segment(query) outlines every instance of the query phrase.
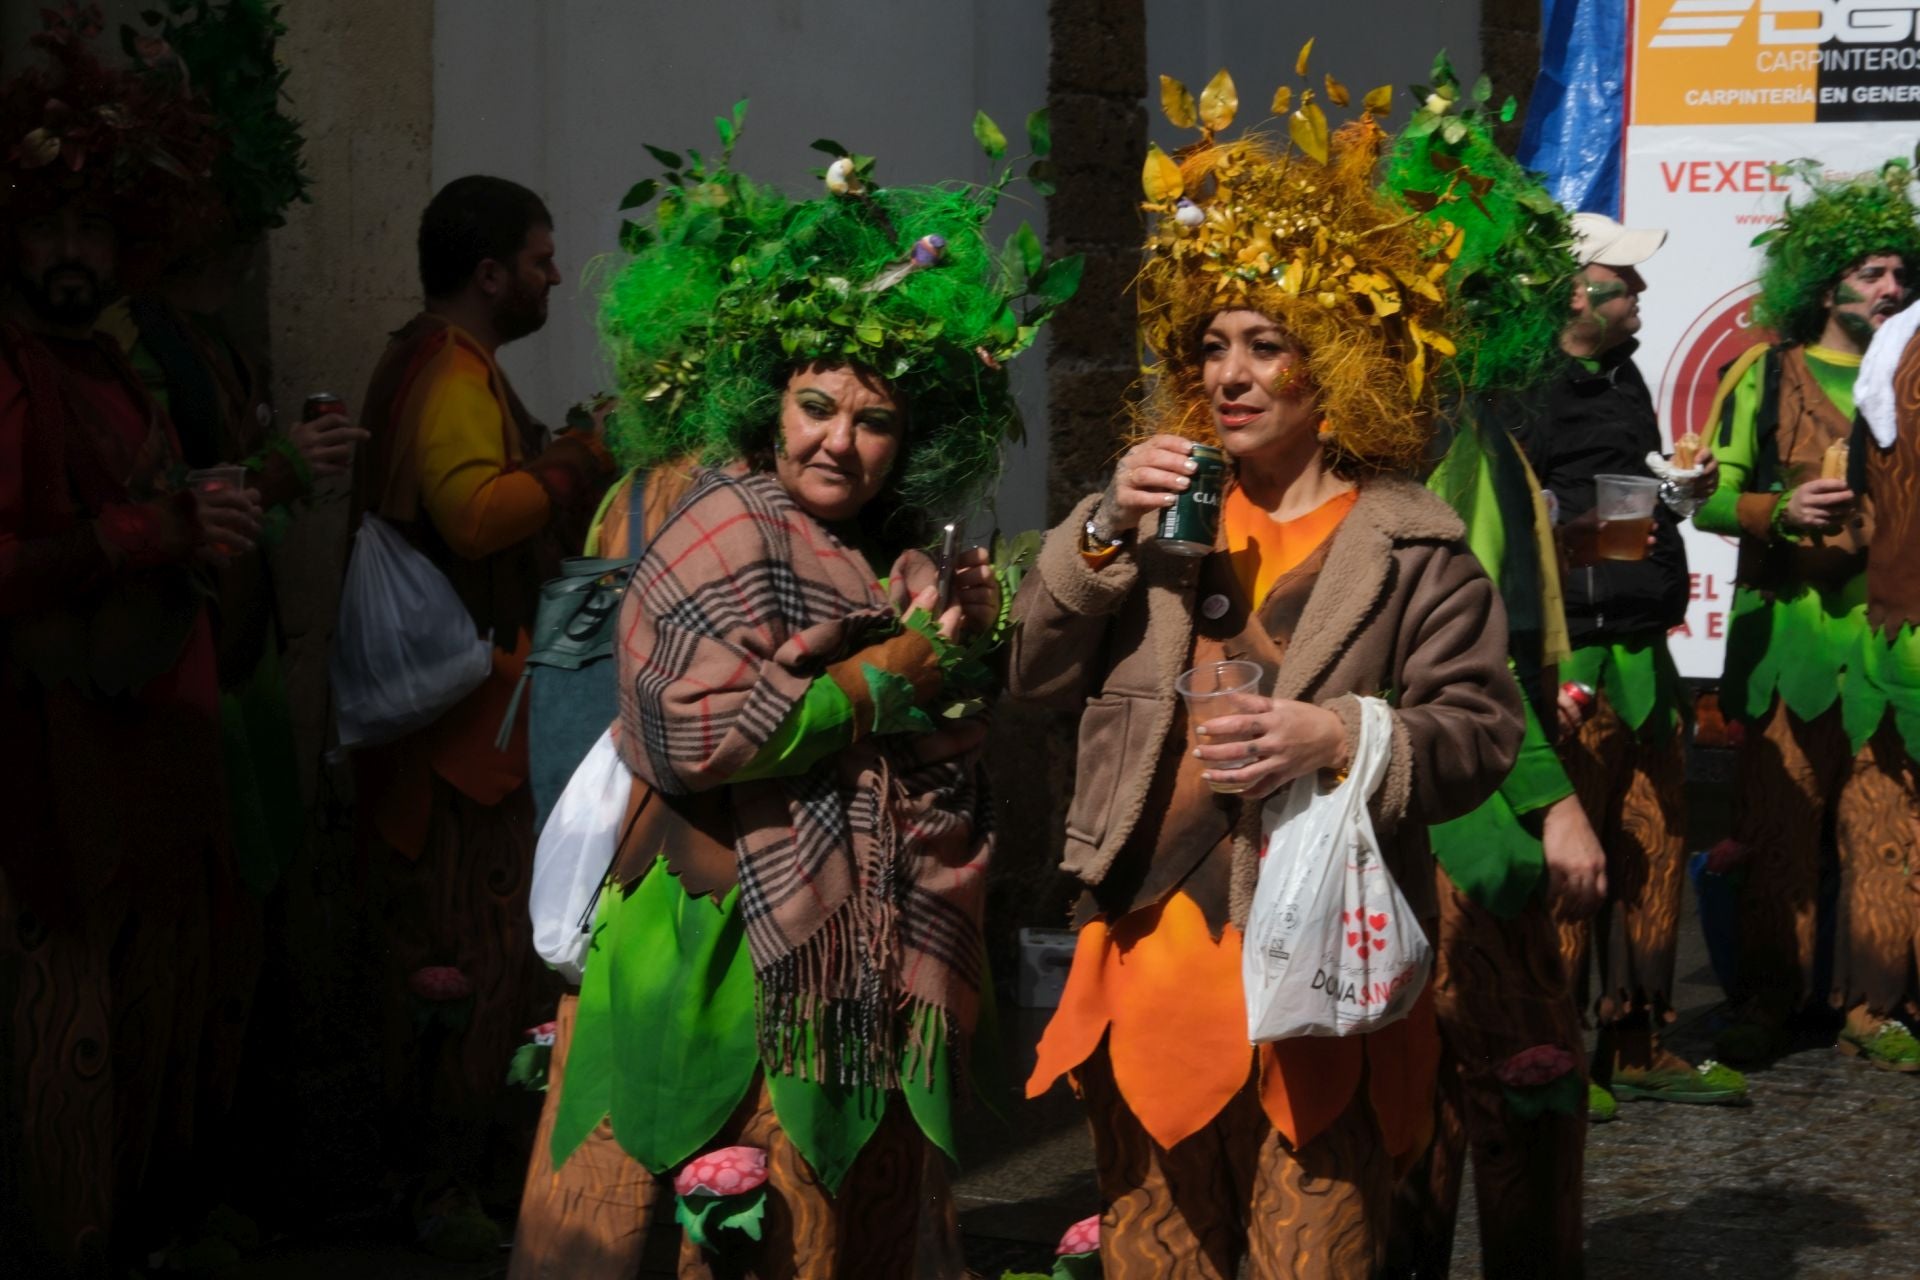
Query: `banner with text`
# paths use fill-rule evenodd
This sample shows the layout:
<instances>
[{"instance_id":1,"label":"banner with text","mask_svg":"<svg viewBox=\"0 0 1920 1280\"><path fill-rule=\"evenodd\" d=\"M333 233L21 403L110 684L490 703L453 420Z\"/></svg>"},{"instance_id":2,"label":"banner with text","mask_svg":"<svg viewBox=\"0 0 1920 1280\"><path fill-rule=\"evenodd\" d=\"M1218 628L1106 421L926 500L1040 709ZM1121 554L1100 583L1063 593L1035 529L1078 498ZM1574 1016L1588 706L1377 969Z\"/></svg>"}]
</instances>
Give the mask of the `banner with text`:
<instances>
[{"instance_id":1,"label":"banner with text","mask_svg":"<svg viewBox=\"0 0 1920 1280\"><path fill-rule=\"evenodd\" d=\"M1635 0L1631 21L1622 221L1631 226L1669 229L1664 249L1641 269L1648 282L1637 361L1650 382L1669 441L1691 430L1709 436L1707 417L1721 370L1745 349L1772 336L1754 326L1750 313L1761 257L1750 241L1774 222L1796 184L1773 173L1774 165L1809 156L1836 174L1876 169L1889 158L1913 155L1920 121L1920 0ZM1682 675L1712 679L1721 675L1735 561L1734 542L1687 528L1693 595L1686 625L1671 642Z\"/></svg>"}]
</instances>

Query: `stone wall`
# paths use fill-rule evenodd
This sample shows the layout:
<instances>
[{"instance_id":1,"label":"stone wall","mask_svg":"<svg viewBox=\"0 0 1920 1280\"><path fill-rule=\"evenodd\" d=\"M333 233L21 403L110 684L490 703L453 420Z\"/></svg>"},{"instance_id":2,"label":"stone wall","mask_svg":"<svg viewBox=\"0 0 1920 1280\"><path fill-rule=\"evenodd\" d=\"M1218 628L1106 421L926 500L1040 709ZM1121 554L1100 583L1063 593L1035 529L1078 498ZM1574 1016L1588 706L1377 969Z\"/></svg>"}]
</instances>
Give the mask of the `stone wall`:
<instances>
[{"instance_id":1,"label":"stone wall","mask_svg":"<svg viewBox=\"0 0 1920 1280\"><path fill-rule=\"evenodd\" d=\"M1480 43L1482 66L1494 84L1497 99L1511 93L1522 107L1511 122L1495 133L1502 146L1511 151L1518 145L1528 100L1540 68L1541 0L1482 0Z\"/></svg>"}]
</instances>

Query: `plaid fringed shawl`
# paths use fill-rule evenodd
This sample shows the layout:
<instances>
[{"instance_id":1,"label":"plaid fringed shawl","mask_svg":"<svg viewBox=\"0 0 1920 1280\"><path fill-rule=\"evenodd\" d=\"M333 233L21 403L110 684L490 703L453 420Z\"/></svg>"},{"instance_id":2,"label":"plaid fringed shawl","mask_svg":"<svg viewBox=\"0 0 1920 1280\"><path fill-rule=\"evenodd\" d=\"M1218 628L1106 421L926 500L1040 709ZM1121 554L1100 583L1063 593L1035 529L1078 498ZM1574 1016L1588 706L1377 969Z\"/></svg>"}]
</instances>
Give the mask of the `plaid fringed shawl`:
<instances>
[{"instance_id":1,"label":"plaid fringed shawl","mask_svg":"<svg viewBox=\"0 0 1920 1280\"><path fill-rule=\"evenodd\" d=\"M895 737L865 737L801 775L731 784L741 908L758 985L760 1050L767 1070L847 1083L895 1085L902 1054L936 1011L953 1045L973 1027L982 975L981 929L991 814L973 757L920 766ZM621 749L635 774L664 793L683 794L720 787L766 743L815 676L893 631L895 611L864 557L794 505L775 477L737 467L703 473L649 547L625 600L620 621Z\"/></svg>"}]
</instances>

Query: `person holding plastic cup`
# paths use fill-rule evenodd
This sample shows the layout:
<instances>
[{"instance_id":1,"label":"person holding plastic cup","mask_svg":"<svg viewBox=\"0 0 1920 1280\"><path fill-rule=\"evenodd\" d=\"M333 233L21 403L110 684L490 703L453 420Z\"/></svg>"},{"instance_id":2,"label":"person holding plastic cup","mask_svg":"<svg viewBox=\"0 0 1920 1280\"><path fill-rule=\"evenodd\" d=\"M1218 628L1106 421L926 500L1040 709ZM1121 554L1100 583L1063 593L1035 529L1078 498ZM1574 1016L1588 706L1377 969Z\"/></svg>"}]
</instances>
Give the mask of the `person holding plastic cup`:
<instances>
[{"instance_id":1,"label":"person holding plastic cup","mask_svg":"<svg viewBox=\"0 0 1920 1280\"><path fill-rule=\"evenodd\" d=\"M1563 691L1558 704L1562 754L1583 808L1608 854L1608 896L1593 920L1561 923L1562 955L1580 1000L1600 1023L1589 1110L1597 1120L1613 1117L1616 1096L1703 1103L1743 1101L1747 1086L1738 1072L1708 1061L1696 1068L1662 1046L1658 1031L1673 1018L1672 983L1684 864L1683 690L1667 646L1667 631L1684 620L1691 586L1676 514L1648 497L1658 488L1645 457L1661 452L1662 434L1646 383L1633 360L1646 282L1637 269L1663 245L1666 231L1630 228L1600 214L1578 213L1572 219L1580 271L1559 343L1560 371L1531 398L1514 431L1557 511L1566 565L1563 592L1572 653L1560 666L1560 679L1598 691L1589 709ZM1706 498L1717 483L1717 466L1703 449L1692 497ZM1588 977L1590 950L1598 961L1598 991Z\"/></svg>"},{"instance_id":2,"label":"person holding plastic cup","mask_svg":"<svg viewBox=\"0 0 1920 1280\"><path fill-rule=\"evenodd\" d=\"M1257 1275L1290 1275L1308 1257L1315 1275L1367 1276L1381 1263L1396 1167L1417 1155L1429 1136L1439 1051L1430 993L1404 1019L1369 1034L1249 1044L1241 942L1264 843L1261 802L1287 785L1322 786L1348 767L1366 697L1392 705L1392 762L1369 807L1394 880L1430 936L1437 907L1426 824L1460 815L1486 799L1511 766L1524 729L1519 694L1507 667L1505 614L1450 508L1406 476L1430 445L1432 380L1449 350L1442 290L1396 293L1400 311L1380 317L1365 290L1413 269L1444 284L1445 245L1380 204L1367 183L1382 135L1369 116L1339 131L1322 159L1251 137L1218 142L1224 72L1208 135L1175 158L1150 152L1144 185L1154 217L1139 287L1143 338L1159 357L1134 437L1103 493L1090 495L1051 533L1015 601L1009 688L1013 696L1080 714L1077 779L1065 820L1064 868L1082 882L1075 960L1027 1088L1035 1096L1070 1074L1091 1114L1102 1201L1100 1260L1107 1278L1232 1274L1243 1257ZM1321 294L1288 289L1285 274L1296 257L1327 281Z\"/></svg>"}]
</instances>

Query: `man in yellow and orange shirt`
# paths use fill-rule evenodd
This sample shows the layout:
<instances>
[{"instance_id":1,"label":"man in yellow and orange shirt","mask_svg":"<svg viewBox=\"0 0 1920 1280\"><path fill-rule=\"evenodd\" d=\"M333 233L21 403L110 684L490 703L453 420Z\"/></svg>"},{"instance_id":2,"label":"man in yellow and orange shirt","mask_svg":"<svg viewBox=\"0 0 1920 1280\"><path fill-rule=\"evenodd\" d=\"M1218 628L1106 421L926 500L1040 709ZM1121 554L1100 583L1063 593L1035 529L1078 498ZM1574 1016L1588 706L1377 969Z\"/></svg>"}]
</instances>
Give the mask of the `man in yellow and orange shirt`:
<instances>
[{"instance_id":1,"label":"man in yellow and orange shirt","mask_svg":"<svg viewBox=\"0 0 1920 1280\"><path fill-rule=\"evenodd\" d=\"M551 1017L558 986L532 948L527 898L534 844L524 716L501 750L495 739L524 665L540 587L573 552L615 468L596 431L547 434L528 414L495 360L497 349L542 327L550 289L558 283L550 213L535 193L504 179L473 175L447 184L422 215L418 244L425 305L391 338L362 401L372 442L361 452L355 503L393 526L444 573L494 652L490 678L437 720L403 739L354 753L362 835L370 854L386 1009L386 1082L400 1171L431 1175L418 1208L426 1245L435 1252L480 1255L499 1242L469 1191L488 1171L524 1168L524 1137L499 1114L508 1063L526 1028Z\"/></svg>"}]
</instances>

